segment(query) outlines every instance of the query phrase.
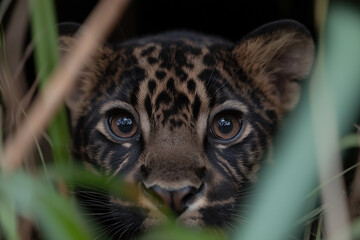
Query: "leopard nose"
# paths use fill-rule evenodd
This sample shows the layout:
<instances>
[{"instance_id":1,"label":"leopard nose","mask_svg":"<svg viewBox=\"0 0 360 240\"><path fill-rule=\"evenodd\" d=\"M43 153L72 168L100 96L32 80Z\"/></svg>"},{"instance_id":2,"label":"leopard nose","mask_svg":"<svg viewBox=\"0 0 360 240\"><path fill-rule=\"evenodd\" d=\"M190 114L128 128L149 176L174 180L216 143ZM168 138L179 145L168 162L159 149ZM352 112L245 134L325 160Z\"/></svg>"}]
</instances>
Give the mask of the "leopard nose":
<instances>
[{"instance_id":1,"label":"leopard nose","mask_svg":"<svg viewBox=\"0 0 360 240\"><path fill-rule=\"evenodd\" d=\"M163 204L158 204L160 210L162 211L167 208L169 208L178 216L180 216L187 208L192 199L194 198L195 194L199 192L199 189L196 188L191 186L187 186L179 189L173 190L168 190L161 187L157 185L154 186L150 188L150 189L152 193L156 195L155 197L162 203L166 205L165 208L161 205Z\"/></svg>"}]
</instances>

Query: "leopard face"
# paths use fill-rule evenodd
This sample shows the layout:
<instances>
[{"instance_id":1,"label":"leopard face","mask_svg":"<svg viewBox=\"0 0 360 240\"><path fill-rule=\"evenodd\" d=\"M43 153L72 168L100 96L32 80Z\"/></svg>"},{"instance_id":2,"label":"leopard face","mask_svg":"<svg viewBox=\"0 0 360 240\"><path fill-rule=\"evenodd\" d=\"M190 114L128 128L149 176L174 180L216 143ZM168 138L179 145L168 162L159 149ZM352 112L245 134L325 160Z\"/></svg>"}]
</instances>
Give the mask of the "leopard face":
<instances>
[{"instance_id":1,"label":"leopard face","mask_svg":"<svg viewBox=\"0 0 360 240\"><path fill-rule=\"evenodd\" d=\"M78 191L78 197L112 239L127 239L165 221L168 217L166 213L171 212L178 222L186 226L202 228L207 226L226 227L233 221L246 196L246 192L257 181L257 174L267 155L276 128L283 114L295 106L300 94L300 82L309 72L312 64L314 47L310 35L302 25L293 21L278 21L259 28L235 44L219 38L186 32L174 32L128 41L116 46L102 45L81 74L74 92L66 99L71 115L74 157L81 160L90 168L112 177L119 176L139 193L134 201L130 201L95 191ZM65 53L76 40L68 32L61 36L60 48Z\"/></svg>"}]
</instances>

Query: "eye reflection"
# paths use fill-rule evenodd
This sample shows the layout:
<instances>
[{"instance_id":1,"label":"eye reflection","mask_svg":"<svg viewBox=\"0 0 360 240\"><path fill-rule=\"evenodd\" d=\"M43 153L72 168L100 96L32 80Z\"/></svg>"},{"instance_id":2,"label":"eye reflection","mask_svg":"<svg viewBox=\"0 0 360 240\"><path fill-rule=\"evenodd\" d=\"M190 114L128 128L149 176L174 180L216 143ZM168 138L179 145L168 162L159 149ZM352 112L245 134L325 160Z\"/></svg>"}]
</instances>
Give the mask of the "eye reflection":
<instances>
[{"instance_id":1,"label":"eye reflection","mask_svg":"<svg viewBox=\"0 0 360 240\"><path fill-rule=\"evenodd\" d=\"M224 112L217 114L214 118L212 124L212 132L215 137L222 140L229 140L233 138L238 134L241 129L242 125L242 121L241 116L240 118L238 114L236 114L229 112Z\"/></svg>"},{"instance_id":2,"label":"eye reflection","mask_svg":"<svg viewBox=\"0 0 360 240\"><path fill-rule=\"evenodd\" d=\"M117 137L122 138L129 138L135 135L137 131L138 127L134 118L130 113L124 112L122 113L117 113L110 117L109 122L109 126L111 130Z\"/></svg>"}]
</instances>

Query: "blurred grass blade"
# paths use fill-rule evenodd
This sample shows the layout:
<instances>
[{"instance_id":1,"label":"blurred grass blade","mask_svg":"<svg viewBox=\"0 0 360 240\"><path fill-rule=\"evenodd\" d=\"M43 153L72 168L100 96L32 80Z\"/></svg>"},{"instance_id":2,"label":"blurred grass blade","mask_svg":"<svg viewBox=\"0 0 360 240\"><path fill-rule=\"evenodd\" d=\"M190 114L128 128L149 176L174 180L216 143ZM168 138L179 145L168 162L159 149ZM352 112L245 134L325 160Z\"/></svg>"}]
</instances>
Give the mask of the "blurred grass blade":
<instances>
[{"instance_id":1,"label":"blurred grass blade","mask_svg":"<svg viewBox=\"0 0 360 240\"><path fill-rule=\"evenodd\" d=\"M318 220L318 224L316 234L316 240L321 240L322 232L322 228L323 228L322 224L323 220L323 215L320 215Z\"/></svg>"},{"instance_id":2,"label":"blurred grass blade","mask_svg":"<svg viewBox=\"0 0 360 240\"><path fill-rule=\"evenodd\" d=\"M318 193L325 185L330 184L335 180L337 179L345 176L345 174L351 171L356 169L359 165L360 167L360 162L357 163L353 165L341 172L335 175L323 182L319 185L314 188L307 196L308 197L310 197Z\"/></svg>"},{"instance_id":3,"label":"blurred grass blade","mask_svg":"<svg viewBox=\"0 0 360 240\"><path fill-rule=\"evenodd\" d=\"M306 93L298 111L291 116L288 122L284 123L284 128L280 130L279 142L277 142L274 154L275 163L269 167L263 176L259 179L259 193L254 201L256 207L249 217L249 222L243 225L235 234L234 239L258 240L261 239L274 240L289 239L289 235L295 226L296 220L300 218L301 214L304 210L307 199L305 197L311 188L315 187L316 181L316 172L317 168L314 156L315 151L314 146L314 137L310 119L311 113L309 109L309 97Z\"/></svg>"},{"instance_id":4,"label":"blurred grass blade","mask_svg":"<svg viewBox=\"0 0 360 240\"><path fill-rule=\"evenodd\" d=\"M57 35L56 20L54 8L52 0L30 0L31 19L31 23L32 37L34 41L35 45L35 53L36 67L37 71L40 75L40 80L43 85L56 66L57 65L59 56L57 48Z\"/></svg>"},{"instance_id":5,"label":"blurred grass blade","mask_svg":"<svg viewBox=\"0 0 360 240\"><path fill-rule=\"evenodd\" d=\"M331 87L331 93L334 97L336 116L338 119L340 134L343 135L354 127L352 125L358 121L360 97L359 93L360 89L360 69L359 65L360 61L360 49L359 45L360 41L360 10L354 5L337 5L330 9L329 16L327 43L326 66L325 77L330 85ZM352 124L343 124L350 122Z\"/></svg>"},{"instance_id":6,"label":"blurred grass blade","mask_svg":"<svg viewBox=\"0 0 360 240\"><path fill-rule=\"evenodd\" d=\"M73 47L68 56L65 57L61 64L52 75L51 79L48 80L45 88L34 101L29 111L29 115L28 120L19 125L14 134L6 140L3 155L0 159L1 168L5 172L10 173L19 167L23 160L23 156L28 153L33 145L33 138L39 136L41 132L47 125L61 105L66 94L70 92L77 76L99 44L110 33L111 27L113 27L121 16L130 0L120 0L116 1L110 0L104 0L99 2L97 6L84 23L85 27L81 28L80 33L76 36L77 42Z\"/></svg>"},{"instance_id":7,"label":"blurred grass blade","mask_svg":"<svg viewBox=\"0 0 360 240\"><path fill-rule=\"evenodd\" d=\"M48 78L55 68L59 60L59 56L57 42L58 37L57 30L56 20L53 2L52 0L30 0L32 34L35 45L35 53L36 67L37 71L40 75L40 87L43 88ZM57 164L63 164L68 163L71 157L66 147L70 143L70 139L68 129L66 111L63 106L49 128L49 134L52 142L54 159Z\"/></svg>"},{"instance_id":8,"label":"blurred grass blade","mask_svg":"<svg viewBox=\"0 0 360 240\"><path fill-rule=\"evenodd\" d=\"M71 160L71 156L70 151L68 146L69 146L71 141L70 139L68 121L66 110L64 106L59 110L57 117L54 119L49 128L49 134L52 142L53 150L53 154L55 161L58 165L68 165L72 163L70 160Z\"/></svg>"},{"instance_id":9,"label":"blurred grass blade","mask_svg":"<svg viewBox=\"0 0 360 240\"><path fill-rule=\"evenodd\" d=\"M7 240L19 240L20 238L17 231L17 216L15 210L14 204L12 201L8 201L8 200L9 199L1 197L3 198L0 198L0 240L1 238L1 230L3 230L3 234L4 234Z\"/></svg>"},{"instance_id":10,"label":"blurred grass blade","mask_svg":"<svg viewBox=\"0 0 360 240\"><path fill-rule=\"evenodd\" d=\"M351 230L352 235L352 239L360 239L360 218L359 218L355 220L352 225Z\"/></svg>"},{"instance_id":11,"label":"blurred grass blade","mask_svg":"<svg viewBox=\"0 0 360 240\"><path fill-rule=\"evenodd\" d=\"M223 240L227 239L224 234L216 231L217 230L211 231L207 230L203 231L199 231L195 229L188 229L184 228L177 224L173 223L167 223L169 224L164 224L159 227L154 229L139 239L144 240Z\"/></svg>"},{"instance_id":12,"label":"blurred grass blade","mask_svg":"<svg viewBox=\"0 0 360 240\"><path fill-rule=\"evenodd\" d=\"M319 126L314 126L312 122L313 114L310 110L309 96L307 92L299 111L292 115L289 122L284 125L285 134L281 134L274 156L275 162L262 177L259 182L259 194L255 200L256 209L249 217L249 222L236 232L234 239L256 240L261 239L274 240L289 239L289 234L295 230L295 220L304 209L304 204L311 188L315 187L317 166L315 154L314 129ZM326 77L320 80L326 83L335 103L335 111L330 115L322 116L321 124L325 125L327 119L335 118L342 136L352 125L359 109L353 107L355 103L357 108L360 98L359 92L360 86L359 78L360 74L359 64L360 60L360 50L358 46L360 42L360 16L354 7L344 7L334 6L329 17L326 39L326 59L323 65ZM336 139L327 138L321 144L328 147L329 140L332 144ZM324 98L311 99L318 104L324 104ZM327 89L322 89L316 88L310 89L316 93ZM313 78L312 82L320 79Z\"/></svg>"},{"instance_id":13,"label":"blurred grass blade","mask_svg":"<svg viewBox=\"0 0 360 240\"><path fill-rule=\"evenodd\" d=\"M341 147L342 149L353 148L360 148L360 134L350 134L346 136L341 140Z\"/></svg>"},{"instance_id":14,"label":"blurred grass blade","mask_svg":"<svg viewBox=\"0 0 360 240\"><path fill-rule=\"evenodd\" d=\"M318 207L313 210L301 218L297 221L297 225L300 225L306 223L304 222L310 221L315 218L319 216L325 209L324 206L319 206L321 207Z\"/></svg>"},{"instance_id":15,"label":"blurred grass blade","mask_svg":"<svg viewBox=\"0 0 360 240\"><path fill-rule=\"evenodd\" d=\"M10 6L11 0L3 0L0 5L0 23L1 23L6 12L9 6Z\"/></svg>"},{"instance_id":16,"label":"blurred grass blade","mask_svg":"<svg viewBox=\"0 0 360 240\"><path fill-rule=\"evenodd\" d=\"M358 47L360 40L360 13L355 6L343 4L338 4L330 8L326 32L326 37L325 52L320 55L323 65L317 69L317 77L313 91L312 97L314 101L313 105L315 129L316 133L317 155L320 165L320 175L322 183L326 182L342 171L340 156L339 137L350 131L357 119L359 111L358 104L360 101L359 88L360 90L360 82L359 78L360 74L359 64L360 60L360 50ZM349 226L350 216L348 209L348 202L344 194L345 188L342 178L337 178L330 184L324 185L321 192L323 203L329 207L324 213L324 218L325 234L328 239L352 239L348 230ZM357 107L353 109L354 103Z\"/></svg>"},{"instance_id":17,"label":"blurred grass blade","mask_svg":"<svg viewBox=\"0 0 360 240\"><path fill-rule=\"evenodd\" d=\"M19 172L6 178L2 178L0 184L0 200L2 201L5 197L15 205L17 212L22 215L29 215L34 217L39 224L45 235L45 239L56 240L87 240L91 239L89 234L78 212L73 204L55 192L51 185L43 183L22 172Z\"/></svg>"}]
</instances>

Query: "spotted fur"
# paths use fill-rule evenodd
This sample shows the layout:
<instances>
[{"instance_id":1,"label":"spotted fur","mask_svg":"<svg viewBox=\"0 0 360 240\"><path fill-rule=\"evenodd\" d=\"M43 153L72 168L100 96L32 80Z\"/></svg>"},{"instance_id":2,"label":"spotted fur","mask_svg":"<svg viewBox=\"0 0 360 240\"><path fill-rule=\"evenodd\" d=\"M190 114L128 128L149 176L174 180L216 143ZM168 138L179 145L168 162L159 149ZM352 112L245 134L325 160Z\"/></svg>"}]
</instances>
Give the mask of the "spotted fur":
<instances>
[{"instance_id":1,"label":"spotted fur","mask_svg":"<svg viewBox=\"0 0 360 240\"><path fill-rule=\"evenodd\" d=\"M268 24L254 31L235 44L222 39L189 32L171 32L128 41L115 46L105 45L100 47L80 76L76 89L66 100L71 113L74 156L109 176L122 176L126 182L139 189L140 193L133 202L94 191L77 191L79 199L93 215L111 239L128 239L166 220L167 216L161 207L166 197L172 198L165 201L171 208L175 208L177 196L181 196L181 203L187 196L185 210L175 213L178 222L186 226L201 228L211 226L226 228L236 219L238 207L244 202L246 191L257 179L257 174L271 145L274 133L283 114L294 107L299 99L301 81L309 73L313 60L314 45L311 36L303 26L295 21L285 20ZM227 140L215 138L210 126L215 116L224 111L236 112L241 121L241 129L234 138ZM115 136L109 127L109 117L116 111L125 111L132 115L139 128L134 137L123 139ZM76 40L66 30L61 37L60 48L65 53ZM155 188L155 193L147 190Z\"/></svg>"}]
</instances>

